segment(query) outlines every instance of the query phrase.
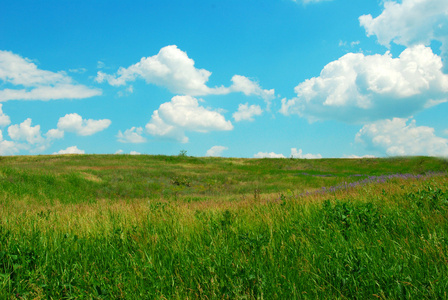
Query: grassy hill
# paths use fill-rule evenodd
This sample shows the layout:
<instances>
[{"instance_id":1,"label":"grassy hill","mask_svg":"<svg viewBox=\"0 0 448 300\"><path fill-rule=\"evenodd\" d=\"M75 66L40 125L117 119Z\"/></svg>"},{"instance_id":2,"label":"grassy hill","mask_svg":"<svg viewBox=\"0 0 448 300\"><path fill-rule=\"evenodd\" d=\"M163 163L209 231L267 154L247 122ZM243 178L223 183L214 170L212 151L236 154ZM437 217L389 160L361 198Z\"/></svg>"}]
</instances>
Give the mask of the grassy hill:
<instances>
[{"instance_id":1,"label":"grassy hill","mask_svg":"<svg viewBox=\"0 0 448 300\"><path fill-rule=\"evenodd\" d=\"M255 159L203 158L180 156L76 155L0 157L0 298L21 299L123 298L172 299L200 298L209 299L379 298L447 298L448 282L448 221L447 160L423 157L376 159Z\"/></svg>"}]
</instances>

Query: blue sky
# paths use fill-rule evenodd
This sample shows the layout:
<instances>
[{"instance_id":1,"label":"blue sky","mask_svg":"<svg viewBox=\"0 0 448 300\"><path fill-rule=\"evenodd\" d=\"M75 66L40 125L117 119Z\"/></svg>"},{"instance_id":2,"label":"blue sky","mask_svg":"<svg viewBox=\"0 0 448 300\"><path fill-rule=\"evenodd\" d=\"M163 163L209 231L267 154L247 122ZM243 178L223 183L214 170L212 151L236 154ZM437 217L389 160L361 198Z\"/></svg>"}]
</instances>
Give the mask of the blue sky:
<instances>
[{"instance_id":1,"label":"blue sky","mask_svg":"<svg viewBox=\"0 0 448 300\"><path fill-rule=\"evenodd\" d=\"M0 155L31 155L60 153L157 154L176 155L182 150L193 156L257 157L295 157L300 158L417 155L448 156L448 4L446 0L359 1L337 0L139 1L2 0L0 4Z\"/></svg>"}]
</instances>

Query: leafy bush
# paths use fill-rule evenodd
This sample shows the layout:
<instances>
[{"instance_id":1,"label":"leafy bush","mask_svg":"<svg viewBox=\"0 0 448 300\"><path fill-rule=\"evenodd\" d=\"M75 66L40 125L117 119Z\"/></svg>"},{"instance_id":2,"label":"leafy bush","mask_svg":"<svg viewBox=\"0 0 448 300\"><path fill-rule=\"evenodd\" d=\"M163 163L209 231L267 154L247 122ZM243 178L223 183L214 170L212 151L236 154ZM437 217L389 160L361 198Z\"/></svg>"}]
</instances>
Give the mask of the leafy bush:
<instances>
[{"instance_id":1,"label":"leafy bush","mask_svg":"<svg viewBox=\"0 0 448 300\"><path fill-rule=\"evenodd\" d=\"M427 211L440 211L448 208L448 193L437 187L433 188L433 187L429 185L424 189L420 189L415 192L408 193L406 197L414 206L416 208Z\"/></svg>"},{"instance_id":2,"label":"leafy bush","mask_svg":"<svg viewBox=\"0 0 448 300\"><path fill-rule=\"evenodd\" d=\"M375 204L369 202L367 203L362 203L344 202L337 200L332 204L328 199L323 204L322 209L324 217L324 222L327 224L331 224L337 227L342 231L345 232L355 227L365 230L374 229L378 227L382 217L378 208Z\"/></svg>"},{"instance_id":3,"label":"leafy bush","mask_svg":"<svg viewBox=\"0 0 448 300\"><path fill-rule=\"evenodd\" d=\"M191 183L189 179L187 177L183 176L177 176L171 179L171 184L178 186L180 186L191 187Z\"/></svg>"}]
</instances>

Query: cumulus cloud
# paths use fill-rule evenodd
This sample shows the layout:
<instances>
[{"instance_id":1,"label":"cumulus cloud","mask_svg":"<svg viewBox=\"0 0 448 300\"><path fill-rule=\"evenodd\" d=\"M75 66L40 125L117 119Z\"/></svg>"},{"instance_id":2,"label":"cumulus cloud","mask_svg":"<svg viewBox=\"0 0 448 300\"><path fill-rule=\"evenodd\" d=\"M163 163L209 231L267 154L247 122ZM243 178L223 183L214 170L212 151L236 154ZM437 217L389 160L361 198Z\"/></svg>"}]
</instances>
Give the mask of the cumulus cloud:
<instances>
[{"instance_id":1,"label":"cumulus cloud","mask_svg":"<svg viewBox=\"0 0 448 300\"><path fill-rule=\"evenodd\" d=\"M291 153L289 157L293 158L306 159L318 159L322 158L321 154L304 154L302 150L302 149L297 150L297 148L291 148ZM282 154L278 154L273 152L267 153L269 152L260 152L254 155L255 158L287 158Z\"/></svg>"},{"instance_id":2,"label":"cumulus cloud","mask_svg":"<svg viewBox=\"0 0 448 300\"><path fill-rule=\"evenodd\" d=\"M169 138L173 138L181 142L188 142L188 138L184 134L185 131L203 132L204 133L211 131L223 131L232 130L233 126L230 121L226 121L223 115L218 112L200 106L197 99L190 96L175 96L168 102L161 104L158 110L154 111L151 119L146 126L147 133L156 136Z\"/></svg>"},{"instance_id":3,"label":"cumulus cloud","mask_svg":"<svg viewBox=\"0 0 448 300\"><path fill-rule=\"evenodd\" d=\"M57 125L58 129L63 130L69 132L73 132L77 134L77 135L86 136L92 135L109 127L111 123L111 121L107 119L97 120L87 119L89 120L82 119L82 117L76 113L68 114L60 118Z\"/></svg>"},{"instance_id":4,"label":"cumulus cloud","mask_svg":"<svg viewBox=\"0 0 448 300\"><path fill-rule=\"evenodd\" d=\"M13 141L20 142L26 142L24 143L18 143L8 142L7 144L5 140L4 146L7 146L13 149L22 150L29 150L34 153L37 153L46 150L51 144L54 140L64 138L64 131L57 129L51 129L46 133L42 136L40 125L32 126L32 120L33 119L29 118L19 124L8 126L8 134Z\"/></svg>"},{"instance_id":5,"label":"cumulus cloud","mask_svg":"<svg viewBox=\"0 0 448 300\"><path fill-rule=\"evenodd\" d=\"M228 92L241 92L248 96L254 95L259 97L263 99L267 104L267 108L269 111L271 100L275 99L275 90L273 89L268 90L262 89L259 84L244 76L238 75L234 75L231 80L232 84L228 90Z\"/></svg>"},{"instance_id":6,"label":"cumulus cloud","mask_svg":"<svg viewBox=\"0 0 448 300\"><path fill-rule=\"evenodd\" d=\"M60 139L64 137L64 131L59 129L50 129L45 135L49 141L50 140Z\"/></svg>"},{"instance_id":7,"label":"cumulus cloud","mask_svg":"<svg viewBox=\"0 0 448 300\"><path fill-rule=\"evenodd\" d=\"M118 131L117 137L119 142L124 143L142 143L146 142L146 138L142 136L143 132L143 128L139 127L133 127L130 129L126 129L123 134L120 129L119 133Z\"/></svg>"},{"instance_id":8,"label":"cumulus cloud","mask_svg":"<svg viewBox=\"0 0 448 300\"><path fill-rule=\"evenodd\" d=\"M197 99L190 96L174 96L170 102L164 103L159 107L159 115L166 123L175 125L192 131L205 132L217 130L232 130L233 127L230 121L226 121L224 117L219 113L200 106Z\"/></svg>"},{"instance_id":9,"label":"cumulus cloud","mask_svg":"<svg viewBox=\"0 0 448 300\"><path fill-rule=\"evenodd\" d=\"M247 102L246 104L239 104L238 111L233 114L233 117L236 122L239 122L244 120L249 121L254 121L254 116L258 116L262 114L263 111L259 105L253 105L249 106Z\"/></svg>"},{"instance_id":10,"label":"cumulus cloud","mask_svg":"<svg viewBox=\"0 0 448 300\"><path fill-rule=\"evenodd\" d=\"M228 147L222 146L213 146L206 152L206 156L215 157L219 157L221 156L223 151L228 150Z\"/></svg>"},{"instance_id":11,"label":"cumulus cloud","mask_svg":"<svg viewBox=\"0 0 448 300\"><path fill-rule=\"evenodd\" d=\"M269 152L259 152L254 155L254 158L284 158L286 157L282 154L278 154L273 152L267 153Z\"/></svg>"},{"instance_id":12,"label":"cumulus cloud","mask_svg":"<svg viewBox=\"0 0 448 300\"><path fill-rule=\"evenodd\" d=\"M99 71L95 80L100 83L106 81L111 85L116 86L124 85L128 82L132 82L139 78L143 79L148 83L165 87L174 93L193 95L217 94L221 93L221 88L209 88L206 84L211 74L212 73L204 69L198 69L194 66L195 62L184 52L179 49L174 45L170 45L162 48L157 55L150 57L144 57L137 63L126 68L121 67L116 74L109 75Z\"/></svg>"},{"instance_id":13,"label":"cumulus cloud","mask_svg":"<svg viewBox=\"0 0 448 300\"><path fill-rule=\"evenodd\" d=\"M378 17L374 18L370 14L359 17L360 25L364 27L368 36L376 35L380 44L388 46L392 42L409 47L419 44L430 45L431 41L436 40L442 43L441 49L443 57L448 58L448 1L444 0L402 0L401 3L394 1L384 1L384 8L382 12ZM444 69L448 69L447 65Z\"/></svg>"},{"instance_id":14,"label":"cumulus cloud","mask_svg":"<svg viewBox=\"0 0 448 300\"><path fill-rule=\"evenodd\" d=\"M63 72L54 73L54 72L39 69L36 65L28 59L20 57L20 56L9 51L4 51L0 50L0 79L14 85L20 85L28 87L57 84L67 84L71 82L71 79Z\"/></svg>"},{"instance_id":15,"label":"cumulus cloud","mask_svg":"<svg viewBox=\"0 0 448 300\"><path fill-rule=\"evenodd\" d=\"M131 150L130 155L140 155L142 154L136 151L132 151Z\"/></svg>"},{"instance_id":16,"label":"cumulus cloud","mask_svg":"<svg viewBox=\"0 0 448 300\"><path fill-rule=\"evenodd\" d=\"M117 150L114 154L120 155L118 154L122 154L125 152L121 149Z\"/></svg>"},{"instance_id":17,"label":"cumulus cloud","mask_svg":"<svg viewBox=\"0 0 448 300\"><path fill-rule=\"evenodd\" d=\"M11 138L16 141L25 141L31 144L41 144L45 141L41 134L40 125L32 126L32 119L28 118L25 121L18 125L12 125L8 127L8 133Z\"/></svg>"},{"instance_id":18,"label":"cumulus cloud","mask_svg":"<svg viewBox=\"0 0 448 300\"><path fill-rule=\"evenodd\" d=\"M289 156L293 158L308 159L318 159L322 158L322 155L320 154L304 154L302 150L302 149L297 150L297 148L291 148L291 156Z\"/></svg>"},{"instance_id":19,"label":"cumulus cloud","mask_svg":"<svg viewBox=\"0 0 448 300\"><path fill-rule=\"evenodd\" d=\"M147 133L151 135L163 138L176 140L182 143L188 143L188 137L186 137L184 131L180 128L172 125L166 124L162 118L160 118L158 110L154 111L150 120L145 127Z\"/></svg>"},{"instance_id":20,"label":"cumulus cloud","mask_svg":"<svg viewBox=\"0 0 448 300\"><path fill-rule=\"evenodd\" d=\"M437 137L434 133L434 128L423 126L416 126L416 121L400 118L394 118L390 120L383 120L363 126L356 136L355 141L363 145L368 149L374 149L391 156L419 155L436 156L448 156L448 139Z\"/></svg>"},{"instance_id":21,"label":"cumulus cloud","mask_svg":"<svg viewBox=\"0 0 448 300\"><path fill-rule=\"evenodd\" d=\"M0 155L12 155L17 154L20 150L20 145L12 141L1 140L0 143Z\"/></svg>"},{"instance_id":22,"label":"cumulus cloud","mask_svg":"<svg viewBox=\"0 0 448 300\"><path fill-rule=\"evenodd\" d=\"M39 69L34 63L29 60L11 52L0 50L0 81L13 85L18 87L13 89L9 88L0 90L0 102L11 100L38 100L73 99L87 98L99 95L103 92L99 89L90 88L73 82L72 78L68 76L65 72L53 72Z\"/></svg>"},{"instance_id":23,"label":"cumulus cloud","mask_svg":"<svg viewBox=\"0 0 448 300\"><path fill-rule=\"evenodd\" d=\"M360 156L352 154L350 155L344 155L343 158L353 159L368 158L374 158L377 156L371 155L366 155Z\"/></svg>"},{"instance_id":24,"label":"cumulus cloud","mask_svg":"<svg viewBox=\"0 0 448 300\"><path fill-rule=\"evenodd\" d=\"M32 126L32 120L33 119L29 118L19 124L8 126L8 134L12 140L25 142L27 143L14 143L15 148L20 149L25 149L29 150L34 153L43 151L49 147L54 140L64 138L64 131L57 129L51 129L46 133L44 134L45 138L42 135L40 125Z\"/></svg>"},{"instance_id":25,"label":"cumulus cloud","mask_svg":"<svg viewBox=\"0 0 448 300\"><path fill-rule=\"evenodd\" d=\"M72 146L63 150L57 151L59 152L55 152L52 154L85 154L85 151L83 150L78 149L77 146Z\"/></svg>"},{"instance_id":26,"label":"cumulus cloud","mask_svg":"<svg viewBox=\"0 0 448 300\"><path fill-rule=\"evenodd\" d=\"M2 105L4 104L0 104L0 126L6 126L10 124L11 123L10 118L10 117L5 114L2 109Z\"/></svg>"},{"instance_id":27,"label":"cumulus cloud","mask_svg":"<svg viewBox=\"0 0 448 300\"><path fill-rule=\"evenodd\" d=\"M106 82L113 86L121 86L139 79L143 79L149 84L153 84L164 87L173 93L194 96L202 96L214 94L227 94L233 92L241 92L248 96L254 95L264 99L269 106L271 100L275 98L275 91L262 89L259 84L244 76L238 75L234 75L231 80L233 84L229 87L208 87L207 83L212 73L208 70L196 68L194 60L188 57L187 53L181 50L175 45L171 45L162 48L157 55L149 57L144 57L137 63L126 68L121 67L115 74L107 74L101 71L97 73L96 81L100 83ZM119 95L125 95L121 91ZM127 91L132 93L132 89Z\"/></svg>"},{"instance_id":28,"label":"cumulus cloud","mask_svg":"<svg viewBox=\"0 0 448 300\"><path fill-rule=\"evenodd\" d=\"M290 100L283 99L280 112L286 115L295 114L308 117L310 121L326 119L335 119L341 121L354 123L359 122L366 122L395 117L407 117L428 107L447 101L448 95L448 75L443 74L441 58L434 54L430 48L419 45L404 50L398 58L393 58L389 52L382 55L372 55L366 56L360 53L349 53L325 66L319 77L309 79L299 84L295 89L297 97Z\"/></svg>"}]
</instances>

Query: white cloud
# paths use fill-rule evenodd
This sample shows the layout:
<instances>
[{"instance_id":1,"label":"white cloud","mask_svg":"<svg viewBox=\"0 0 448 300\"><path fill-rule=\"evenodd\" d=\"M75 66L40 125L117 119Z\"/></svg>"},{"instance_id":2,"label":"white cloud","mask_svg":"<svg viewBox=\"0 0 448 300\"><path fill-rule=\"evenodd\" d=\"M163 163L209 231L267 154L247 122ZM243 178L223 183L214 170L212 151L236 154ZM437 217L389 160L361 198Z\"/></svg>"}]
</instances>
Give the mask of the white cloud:
<instances>
[{"instance_id":1,"label":"white cloud","mask_svg":"<svg viewBox=\"0 0 448 300\"><path fill-rule=\"evenodd\" d=\"M20 145L16 143L11 141L1 140L0 143L0 155L12 155L17 154L20 150Z\"/></svg>"},{"instance_id":2,"label":"white cloud","mask_svg":"<svg viewBox=\"0 0 448 300\"><path fill-rule=\"evenodd\" d=\"M175 93L193 95L198 95L217 94L222 93L221 88L210 88L205 85L212 73L204 69L199 69L195 68L193 60L184 52L179 49L174 45L170 45L162 48L157 55L150 57L144 57L137 63L127 68L121 67L114 76L106 74L100 71L97 75L96 81L99 82L107 81L110 85L117 86L125 85L128 82L132 82L139 78L144 79L147 83L154 84L168 88L171 92Z\"/></svg>"},{"instance_id":3,"label":"white cloud","mask_svg":"<svg viewBox=\"0 0 448 300\"><path fill-rule=\"evenodd\" d=\"M344 155L343 158L353 159L368 158L374 158L377 156L371 155L365 155L361 156L355 155L351 154L353 155Z\"/></svg>"},{"instance_id":4,"label":"white cloud","mask_svg":"<svg viewBox=\"0 0 448 300\"><path fill-rule=\"evenodd\" d=\"M162 118L160 118L158 110L154 111L150 120L145 127L148 134L159 137L176 140L182 143L187 143L189 138L185 136L184 132L181 128L171 125L166 124Z\"/></svg>"},{"instance_id":5,"label":"white cloud","mask_svg":"<svg viewBox=\"0 0 448 300\"><path fill-rule=\"evenodd\" d=\"M231 80L232 84L228 90L231 92L241 92L248 96L254 95L259 97L263 99L267 104L267 108L269 111L271 100L275 99L275 90L273 89L268 90L262 89L260 85L256 82L255 82L244 76L238 75L234 75Z\"/></svg>"},{"instance_id":6,"label":"white cloud","mask_svg":"<svg viewBox=\"0 0 448 300\"><path fill-rule=\"evenodd\" d=\"M196 68L194 60L188 57L186 53L179 49L174 45L170 45L162 48L157 55L150 57L144 57L137 63L126 68L120 67L118 71L114 74L107 74L101 71L97 73L96 81L100 83L107 81L111 86L121 86L139 79L143 79L149 84L153 84L164 87L173 93L194 96L201 96L215 94L227 94L233 92L241 92L248 96L254 95L264 99L269 107L271 100L275 98L275 91L262 89L259 84L244 76L238 75L234 75L231 80L233 84L229 87L217 87L211 88L206 85L212 73L208 70ZM125 95L122 91L118 93L122 96ZM132 93L132 89L127 93Z\"/></svg>"},{"instance_id":7,"label":"white cloud","mask_svg":"<svg viewBox=\"0 0 448 300\"><path fill-rule=\"evenodd\" d=\"M125 152L121 149L117 150L114 154L122 154Z\"/></svg>"},{"instance_id":8,"label":"white cloud","mask_svg":"<svg viewBox=\"0 0 448 300\"><path fill-rule=\"evenodd\" d=\"M52 141L56 139L60 139L64 137L64 131L57 129L51 129L45 134L45 138L41 135L40 125L32 126L32 120L33 119L29 118L17 125L12 125L8 127L8 133L12 140L17 141L23 141L27 142L23 144L15 143L14 145L15 149L24 149L29 150L33 153L38 153L47 149L51 145ZM14 144L8 144L10 146Z\"/></svg>"},{"instance_id":9,"label":"white cloud","mask_svg":"<svg viewBox=\"0 0 448 300\"><path fill-rule=\"evenodd\" d=\"M64 72L59 72L55 73L50 71L40 70L34 63L27 59L8 51L0 51L0 80L15 86L20 86L16 89L7 88L0 91L0 102L11 100L36 100L75 99L86 98L101 95L102 91L98 89L94 89L74 83L72 79Z\"/></svg>"},{"instance_id":10,"label":"white cloud","mask_svg":"<svg viewBox=\"0 0 448 300\"><path fill-rule=\"evenodd\" d=\"M448 156L448 139L435 136L433 128L424 126L416 126L416 120L411 120L407 125L408 119L396 118L389 120L383 120L370 124L364 126L356 135L355 141L362 144L367 148L375 149L391 156L417 155L440 156Z\"/></svg>"},{"instance_id":11,"label":"white cloud","mask_svg":"<svg viewBox=\"0 0 448 300\"><path fill-rule=\"evenodd\" d=\"M91 89L85 86L80 85L64 84L60 84L56 86L45 86L37 87L29 91L25 89L8 89L0 90L0 102L4 102L10 100L40 100L44 101L62 99L81 99L101 95L101 91L99 90Z\"/></svg>"},{"instance_id":12,"label":"white cloud","mask_svg":"<svg viewBox=\"0 0 448 300\"><path fill-rule=\"evenodd\" d=\"M254 121L254 116L258 116L262 114L263 111L262 111L261 107L257 105L253 105L249 106L247 102L246 104L239 104L238 111L233 114L233 119L237 122L245 120L250 121Z\"/></svg>"},{"instance_id":13,"label":"white cloud","mask_svg":"<svg viewBox=\"0 0 448 300\"><path fill-rule=\"evenodd\" d=\"M398 58L393 58L389 52L383 55L374 55L366 56L360 53L349 53L325 66L319 77L311 78L300 84L294 89L298 96L290 100L283 99L281 111L284 115L295 114L308 117L312 121L320 119L334 119L346 122L367 122L394 117L407 117L430 106L447 101L448 95L448 76L442 73L442 63L440 57L434 54L430 48L421 45L405 49Z\"/></svg>"},{"instance_id":14,"label":"white cloud","mask_svg":"<svg viewBox=\"0 0 448 300\"><path fill-rule=\"evenodd\" d=\"M97 63L97 67L98 69L102 69L105 68L105 63L101 61L98 61Z\"/></svg>"},{"instance_id":15,"label":"white cloud","mask_svg":"<svg viewBox=\"0 0 448 300\"><path fill-rule=\"evenodd\" d=\"M70 132L73 132L79 135L84 136L92 135L109 127L111 123L111 121L107 119L97 120L87 119L89 120L82 119L82 117L75 113L67 114L63 117L60 118L57 125L58 129Z\"/></svg>"},{"instance_id":16,"label":"white cloud","mask_svg":"<svg viewBox=\"0 0 448 300\"><path fill-rule=\"evenodd\" d=\"M360 44L360 41L353 41L349 43L346 41L344 41L340 40L338 44L339 47L343 47L348 53L348 49L352 49L356 47ZM360 48L357 52L362 52Z\"/></svg>"},{"instance_id":17,"label":"white cloud","mask_svg":"<svg viewBox=\"0 0 448 300\"><path fill-rule=\"evenodd\" d=\"M282 154L277 154L273 152L268 153L266 152L259 152L253 156L255 157L253 158L284 158L286 157Z\"/></svg>"},{"instance_id":18,"label":"white cloud","mask_svg":"<svg viewBox=\"0 0 448 300\"><path fill-rule=\"evenodd\" d=\"M142 154L136 151L132 151L131 150L130 155L140 155Z\"/></svg>"},{"instance_id":19,"label":"white cloud","mask_svg":"<svg viewBox=\"0 0 448 300\"><path fill-rule=\"evenodd\" d=\"M233 126L230 121L226 121L224 117L216 111L212 111L201 106L199 106L198 100L190 96L175 96L168 102L161 104L158 110L160 116L166 123L178 126L187 130L201 132L205 132L217 130L232 130Z\"/></svg>"},{"instance_id":20,"label":"white cloud","mask_svg":"<svg viewBox=\"0 0 448 300\"><path fill-rule=\"evenodd\" d=\"M122 143L142 143L146 142L146 138L142 136L143 132L143 128L139 127L132 127L131 129L127 129L123 134L120 129L117 135L118 141Z\"/></svg>"},{"instance_id":21,"label":"white cloud","mask_svg":"<svg viewBox=\"0 0 448 300\"><path fill-rule=\"evenodd\" d=\"M69 129L68 125L61 128L51 129L46 132L43 138L40 125L32 126L32 118L27 118L26 120L19 124L8 126L8 135L15 142L9 141L3 141L2 145L0 145L0 153L10 153L8 154L16 153L20 150L27 150L33 153L40 153L50 147L53 141L57 139L62 139L64 136L64 131L62 128ZM81 131L83 133L90 133L98 129L99 125L95 127L90 124L87 119L86 124ZM66 121L70 118L62 119L61 125L66 125L70 123ZM63 151L74 151L76 147L71 147ZM3 134L0 130L0 142L3 138ZM22 141L26 143L15 143Z\"/></svg>"},{"instance_id":22,"label":"white cloud","mask_svg":"<svg viewBox=\"0 0 448 300\"><path fill-rule=\"evenodd\" d=\"M321 154L303 154L303 153L302 149L297 150L297 148L291 148L291 154L289 157L295 158L306 159L318 159L322 158ZM282 154L278 154L273 152L267 153L269 152L259 152L253 156L256 158L287 158Z\"/></svg>"},{"instance_id":23,"label":"white cloud","mask_svg":"<svg viewBox=\"0 0 448 300\"><path fill-rule=\"evenodd\" d=\"M118 91L117 94L119 97L124 97L129 95L133 93L134 89L133 91L133 86L131 85L129 86L123 91Z\"/></svg>"},{"instance_id":24,"label":"white cloud","mask_svg":"<svg viewBox=\"0 0 448 300\"><path fill-rule=\"evenodd\" d=\"M10 141L3 140L3 133L1 129L0 132L0 155L13 155L19 152L22 147L23 149L23 145Z\"/></svg>"},{"instance_id":25,"label":"white cloud","mask_svg":"<svg viewBox=\"0 0 448 300\"><path fill-rule=\"evenodd\" d=\"M368 36L376 35L380 44L388 46L392 42L409 47L419 44L423 44L429 46L432 40L436 40L441 42L442 57L448 58L448 1L444 0L402 0L401 3L393 1L384 1L384 7L383 11L378 17L374 18L369 14L359 17L360 25L364 27Z\"/></svg>"},{"instance_id":26,"label":"white cloud","mask_svg":"<svg viewBox=\"0 0 448 300\"><path fill-rule=\"evenodd\" d=\"M6 126L10 124L11 123L10 118L10 117L5 114L4 113L2 109L3 104L0 104L0 126Z\"/></svg>"},{"instance_id":27,"label":"white cloud","mask_svg":"<svg viewBox=\"0 0 448 300\"><path fill-rule=\"evenodd\" d=\"M64 137L64 131L59 129L50 129L45 135L49 141L50 140L60 139Z\"/></svg>"},{"instance_id":28,"label":"white cloud","mask_svg":"<svg viewBox=\"0 0 448 300\"><path fill-rule=\"evenodd\" d=\"M32 120L29 118L25 120L25 121L18 125L12 125L8 127L8 133L11 139L18 141L25 141L31 144L42 144L46 140L41 136L40 125L31 126Z\"/></svg>"},{"instance_id":29,"label":"white cloud","mask_svg":"<svg viewBox=\"0 0 448 300\"><path fill-rule=\"evenodd\" d=\"M9 51L4 51L0 50L0 79L14 85L20 85L28 87L57 84L67 84L71 82L71 79L63 72L54 73L54 72L38 69L36 65L28 59L20 57L20 56Z\"/></svg>"},{"instance_id":30,"label":"white cloud","mask_svg":"<svg viewBox=\"0 0 448 300\"><path fill-rule=\"evenodd\" d=\"M87 69L85 68L77 68L75 69L69 69L68 71L72 73L76 73L81 74L87 72Z\"/></svg>"},{"instance_id":31,"label":"white cloud","mask_svg":"<svg viewBox=\"0 0 448 300\"><path fill-rule=\"evenodd\" d=\"M322 158L322 155L320 154L303 154L303 153L302 149L297 150L297 148L291 148L291 157L295 158L306 159L318 159Z\"/></svg>"},{"instance_id":32,"label":"white cloud","mask_svg":"<svg viewBox=\"0 0 448 300\"><path fill-rule=\"evenodd\" d=\"M206 152L206 156L215 157L219 157L221 156L223 151L228 150L228 147L222 146L213 146Z\"/></svg>"},{"instance_id":33,"label":"white cloud","mask_svg":"<svg viewBox=\"0 0 448 300\"><path fill-rule=\"evenodd\" d=\"M72 146L62 150L56 152L52 154L85 154L85 151L83 150L78 149L77 146Z\"/></svg>"},{"instance_id":34,"label":"white cloud","mask_svg":"<svg viewBox=\"0 0 448 300\"><path fill-rule=\"evenodd\" d=\"M230 121L226 121L224 117L219 113L198 105L198 100L190 96L175 96L168 102L161 104L158 110L154 111L151 119L145 128L149 134L161 137L174 138L181 142L187 142L188 139L183 132L187 131L201 132L205 133L211 131L223 131L232 130L233 126Z\"/></svg>"}]
</instances>

